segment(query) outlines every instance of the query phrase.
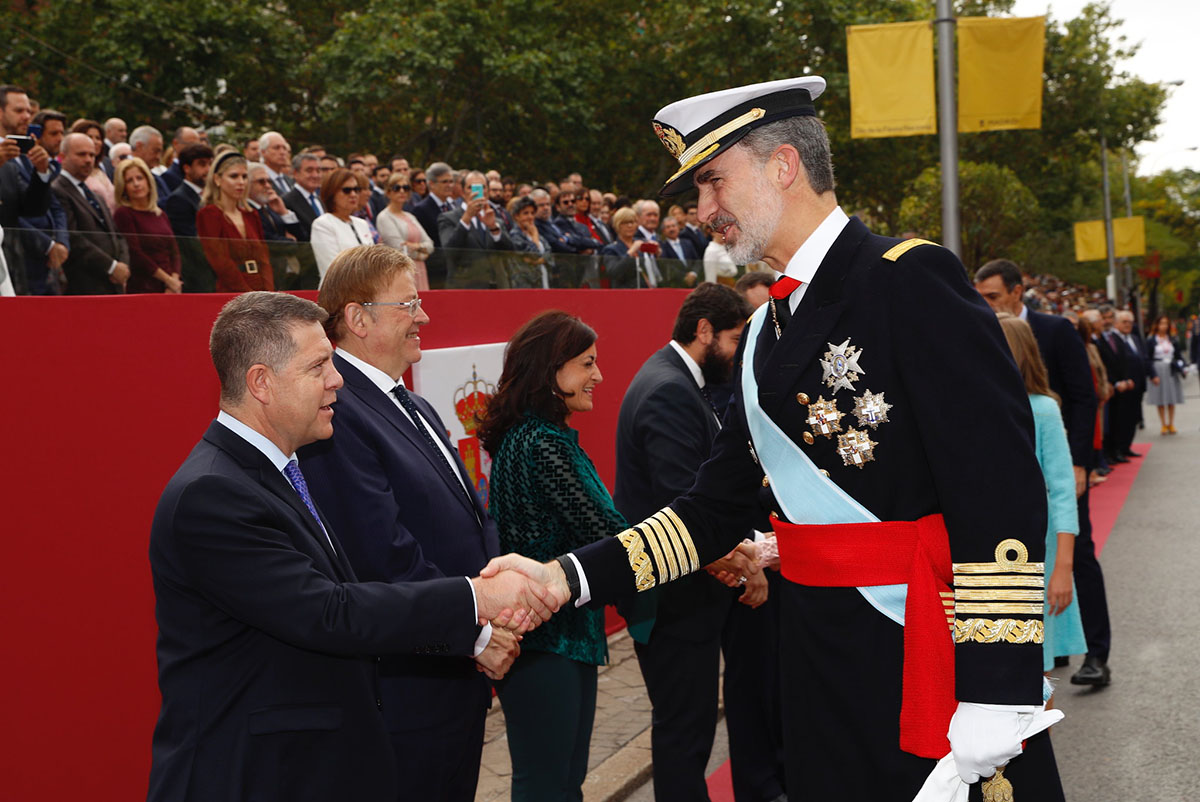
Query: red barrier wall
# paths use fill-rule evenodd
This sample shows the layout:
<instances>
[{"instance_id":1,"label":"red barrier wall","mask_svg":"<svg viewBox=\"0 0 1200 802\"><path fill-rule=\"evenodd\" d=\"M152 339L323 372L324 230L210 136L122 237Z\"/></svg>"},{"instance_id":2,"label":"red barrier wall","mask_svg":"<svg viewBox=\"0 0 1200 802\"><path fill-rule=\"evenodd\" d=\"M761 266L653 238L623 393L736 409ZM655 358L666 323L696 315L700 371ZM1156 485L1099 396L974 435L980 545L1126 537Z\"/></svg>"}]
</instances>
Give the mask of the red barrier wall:
<instances>
[{"instance_id":1,"label":"red barrier wall","mask_svg":"<svg viewBox=\"0 0 1200 802\"><path fill-rule=\"evenodd\" d=\"M154 647L153 597L147 554L149 526L159 492L217 413L217 380L207 354L207 333L226 295L3 299L0 304L7 382L0 410L4 439L0 503L8 601L2 645L4 713L0 739L0 798L15 800L133 800L145 797L150 760L150 739L159 704ZM614 473L613 436L622 393L646 357L667 342L683 290L431 291L424 297L432 322L421 333L427 348L507 340L519 325L541 309L560 308L579 315L597 330L599 363L606 381L596 391L596 410L576 420L584 447L611 488Z\"/></svg>"}]
</instances>

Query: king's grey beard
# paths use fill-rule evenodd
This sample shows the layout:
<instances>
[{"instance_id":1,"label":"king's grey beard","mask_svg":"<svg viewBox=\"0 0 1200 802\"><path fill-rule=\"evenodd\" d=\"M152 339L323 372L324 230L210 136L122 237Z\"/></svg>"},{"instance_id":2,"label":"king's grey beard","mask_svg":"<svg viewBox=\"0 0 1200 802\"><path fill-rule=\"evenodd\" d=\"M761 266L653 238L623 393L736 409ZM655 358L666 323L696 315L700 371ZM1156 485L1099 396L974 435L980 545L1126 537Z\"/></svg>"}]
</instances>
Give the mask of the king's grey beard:
<instances>
[{"instance_id":1,"label":"king's grey beard","mask_svg":"<svg viewBox=\"0 0 1200 802\"><path fill-rule=\"evenodd\" d=\"M778 226L782 216L783 208L782 198L765 179L760 179L756 188L753 207L739 218L723 217L713 222L715 228L733 221L739 230L736 243L727 243L728 254L734 263L742 265L761 259L769 242Z\"/></svg>"}]
</instances>

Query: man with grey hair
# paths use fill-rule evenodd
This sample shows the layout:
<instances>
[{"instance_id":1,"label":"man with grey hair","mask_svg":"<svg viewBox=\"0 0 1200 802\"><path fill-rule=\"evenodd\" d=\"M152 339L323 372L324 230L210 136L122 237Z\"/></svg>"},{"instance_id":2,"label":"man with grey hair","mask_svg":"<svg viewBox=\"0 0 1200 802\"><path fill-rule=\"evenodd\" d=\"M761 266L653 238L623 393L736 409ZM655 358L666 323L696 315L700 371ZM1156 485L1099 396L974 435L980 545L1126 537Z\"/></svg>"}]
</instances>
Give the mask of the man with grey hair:
<instances>
[{"instance_id":1,"label":"man with grey hair","mask_svg":"<svg viewBox=\"0 0 1200 802\"><path fill-rule=\"evenodd\" d=\"M647 199L642 199L635 202L633 209L637 218L638 228L633 239L654 243L655 249L643 249L645 270L647 279L647 285L652 288L657 286L662 282L663 277L658 265L657 258L660 246L656 233L659 227L660 213L660 208L657 202Z\"/></svg>"},{"instance_id":2,"label":"man with grey hair","mask_svg":"<svg viewBox=\"0 0 1200 802\"><path fill-rule=\"evenodd\" d=\"M446 286L448 268L445 254L441 250L443 246L438 220L441 215L460 207L454 198L456 177L453 168L445 162L434 162L426 168L425 173L427 181L428 193L425 198L413 207L412 212L435 244L435 251L426 259L426 269L431 288L438 289Z\"/></svg>"},{"instance_id":3,"label":"man with grey hair","mask_svg":"<svg viewBox=\"0 0 1200 802\"><path fill-rule=\"evenodd\" d=\"M128 140L132 151L132 155L143 160L150 169L155 178L160 207L171 194L171 189L163 178L159 169L164 148L164 139L162 133L151 125L143 125L134 129Z\"/></svg>"},{"instance_id":4,"label":"man with grey hair","mask_svg":"<svg viewBox=\"0 0 1200 802\"><path fill-rule=\"evenodd\" d=\"M284 198L294 188L295 184L293 177L287 174L292 168L291 148L286 138L277 131L268 131L261 136L258 142L261 158L268 171L268 176L277 194Z\"/></svg>"},{"instance_id":5,"label":"man with grey hair","mask_svg":"<svg viewBox=\"0 0 1200 802\"><path fill-rule=\"evenodd\" d=\"M304 229L304 241L309 241L312 224L325 210L319 196L321 181L320 157L312 153L300 153L293 161L295 186L282 196L287 207L296 213Z\"/></svg>"},{"instance_id":6,"label":"man with grey hair","mask_svg":"<svg viewBox=\"0 0 1200 802\"><path fill-rule=\"evenodd\" d=\"M226 303L213 326L209 346L220 387L220 413L165 488L152 522L149 551L159 632L157 653L162 704L153 737L148 800L288 798L395 801L401 793L378 693L376 655L416 654L471 657L482 617L499 626L525 630L558 609L558 599L541 586L515 574L469 579L461 574L418 582L360 582L334 529L315 504L295 452L302 446L332 436L336 392L342 385L323 326L328 314L316 304L285 293L247 292Z\"/></svg>"},{"instance_id":7,"label":"man with grey hair","mask_svg":"<svg viewBox=\"0 0 1200 802\"><path fill-rule=\"evenodd\" d=\"M109 150L115 145L127 141L127 126L124 120L114 117L107 119L104 123L104 143Z\"/></svg>"},{"instance_id":8,"label":"man with grey hair","mask_svg":"<svg viewBox=\"0 0 1200 802\"><path fill-rule=\"evenodd\" d=\"M439 215L438 224L441 246L450 252L446 257L447 271L446 286L456 288L508 288L510 284L507 271L507 261L499 252L512 252L513 246L510 237L486 196L486 179L483 173L476 171L464 171L462 175L463 193L468 202L462 207L452 209Z\"/></svg>"},{"instance_id":9,"label":"man with grey hair","mask_svg":"<svg viewBox=\"0 0 1200 802\"><path fill-rule=\"evenodd\" d=\"M689 491L632 528L545 564L506 556L488 568L519 567L580 603L603 602L685 576L723 555L770 510L781 573L784 751L788 795L854 802L967 798L967 785L986 779L984 798L1014 795L1025 802L1064 799L1047 732L1062 712L1046 710L1042 666L1046 492L1036 455L1029 399L995 315L971 285L956 255L929 242L876 236L837 204L827 136L813 101L826 86L823 78L806 76L720 91L671 103L656 114L653 129L679 166L661 191L667 196L696 188L699 218L723 234L735 262L762 260L783 275L743 329L734 398L710 454ZM1020 504L997 502L998 487Z\"/></svg>"}]
</instances>

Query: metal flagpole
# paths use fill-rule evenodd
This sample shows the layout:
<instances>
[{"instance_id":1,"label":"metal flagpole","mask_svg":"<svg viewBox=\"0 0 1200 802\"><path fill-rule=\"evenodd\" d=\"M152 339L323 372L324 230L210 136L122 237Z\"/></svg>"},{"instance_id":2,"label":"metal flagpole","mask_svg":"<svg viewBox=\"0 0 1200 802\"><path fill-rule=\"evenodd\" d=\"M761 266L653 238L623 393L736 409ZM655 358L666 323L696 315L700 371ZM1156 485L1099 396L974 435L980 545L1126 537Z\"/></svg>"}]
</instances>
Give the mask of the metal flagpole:
<instances>
[{"instance_id":1,"label":"metal flagpole","mask_svg":"<svg viewBox=\"0 0 1200 802\"><path fill-rule=\"evenodd\" d=\"M939 136L941 160L942 194L942 244L961 258L962 252L959 207L958 149L957 136L957 108L954 76L955 64L955 31L956 21L951 0L937 0L935 24L938 36L938 78Z\"/></svg>"},{"instance_id":2,"label":"metal flagpole","mask_svg":"<svg viewBox=\"0 0 1200 802\"><path fill-rule=\"evenodd\" d=\"M1107 258L1110 286L1110 295L1115 303L1120 304L1122 296L1121 289L1121 281L1116 269L1115 258L1115 247L1113 229L1108 162L1108 156L1106 136L1102 134L1101 139L1102 173L1102 186Z\"/></svg>"}]
</instances>

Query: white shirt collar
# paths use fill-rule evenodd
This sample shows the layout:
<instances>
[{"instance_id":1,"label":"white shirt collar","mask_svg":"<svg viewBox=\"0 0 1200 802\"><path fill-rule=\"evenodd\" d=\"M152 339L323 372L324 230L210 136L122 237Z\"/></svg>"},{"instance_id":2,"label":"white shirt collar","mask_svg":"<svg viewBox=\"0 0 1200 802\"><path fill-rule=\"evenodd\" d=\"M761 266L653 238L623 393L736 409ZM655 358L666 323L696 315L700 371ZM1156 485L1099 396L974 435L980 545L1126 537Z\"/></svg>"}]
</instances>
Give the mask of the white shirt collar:
<instances>
[{"instance_id":1,"label":"white shirt collar","mask_svg":"<svg viewBox=\"0 0 1200 802\"><path fill-rule=\"evenodd\" d=\"M801 286L789 296L789 307L794 314L798 307L825 256L850 219L838 205L829 214L804 242L789 261L783 274L802 282Z\"/></svg>"},{"instance_id":2,"label":"white shirt collar","mask_svg":"<svg viewBox=\"0 0 1200 802\"><path fill-rule=\"evenodd\" d=\"M64 175L82 192L82 188L85 184L85 182L78 179L70 173L64 170L62 173Z\"/></svg>"},{"instance_id":3,"label":"white shirt collar","mask_svg":"<svg viewBox=\"0 0 1200 802\"><path fill-rule=\"evenodd\" d=\"M280 177L284 177L283 174L275 171L270 167L264 163L264 167L268 173L268 178L273 182Z\"/></svg>"},{"instance_id":4,"label":"white shirt collar","mask_svg":"<svg viewBox=\"0 0 1200 802\"><path fill-rule=\"evenodd\" d=\"M706 384L701 368L684 347L675 340L671 340L669 344L682 358L686 367L687 367L700 388L704 388Z\"/></svg>"},{"instance_id":5,"label":"white shirt collar","mask_svg":"<svg viewBox=\"0 0 1200 802\"><path fill-rule=\"evenodd\" d=\"M1020 306L1020 311L1018 316L1020 320L1028 322L1029 312L1028 308L1023 302Z\"/></svg>"},{"instance_id":6,"label":"white shirt collar","mask_svg":"<svg viewBox=\"0 0 1200 802\"><path fill-rule=\"evenodd\" d=\"M655 234L649 231L639 224L638 231L643 234L644 238L648 240L655 240L656 238Z\"/></svg>"},{"instance_id":7,"label":"white shirt collar","mask_svg":"<svg viewBox=\"0 0 1200 802\"><path fill-rule=\"evenodd\" d=\"M203 191L203 187L196 184L187 179L184 179L183 183L193 190L197 195L202 195Z\"/></svg>"},{"instance_id":8,"label":"white shirt collar","mask_svg":"<svg viewBox=\"0 0 1200 802\"><path fill-rule=\"evenodd\" d=\"M239 436L266 456L278 471L282 472L288 463L296 458L295 452L289 456L285 455L272 441L259 432L222 410L217 417L217 421Z\"/></svg>"},{"instance_id":9,"label":"white shirt collar","mask_svg":"<svg viewBox=\"0 0 1200 802\"><path fill-rule=\"evenodd\" d=\"M337 348L336 353L356 368L385 394L391 394L393 389L399 384L403 385L403 380L392 379L386 372L343 349Z\"/></svg>"},{"instance_id":10,"label":"white shirt collar","mask_svg":"<svg viewBox=\"0 0 1200 802\"><path fill-rule=\"evenodd\" d=\"M849 221L848 215L837 205L805 241L790 259L783 274L806 284L811 282L828 251Z\"/></svg>"}]
</instances>

